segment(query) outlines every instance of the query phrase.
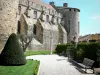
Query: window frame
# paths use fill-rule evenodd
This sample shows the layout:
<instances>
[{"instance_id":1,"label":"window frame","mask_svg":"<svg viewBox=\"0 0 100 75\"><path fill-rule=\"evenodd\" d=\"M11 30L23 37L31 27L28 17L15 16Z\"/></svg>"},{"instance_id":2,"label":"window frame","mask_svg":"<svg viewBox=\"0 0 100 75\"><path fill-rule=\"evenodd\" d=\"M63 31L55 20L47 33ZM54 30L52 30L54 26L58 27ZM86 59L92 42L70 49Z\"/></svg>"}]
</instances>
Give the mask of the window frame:
<instances>
[{"instance_id":1,"label":"window frame","mask_svg":"<svg viewBox=\"0 0 100 75\"><path fill-rule=\"evenodd\" d=\"M22 14L21 13L21 6L18 6L18 15Z\"/></svg>"},{"instance_id":2,"label":"window frame","mask_svg":"<svg viewBox=\"0 0 100 75\"><path fill-rule=\"evenodd\" d=\"M46 15L46 22L49 22L49 15Z\"/></svg>"},{"instance_id":3,"label":"window frame","mask_svg":"<svg viewBox=\"0 0 100 75\"><path fill-rule=\"evenodd\" d=\"M34 19L37 19L37 12L38 11L34 10Z\"/></svg>"}]
</instances>

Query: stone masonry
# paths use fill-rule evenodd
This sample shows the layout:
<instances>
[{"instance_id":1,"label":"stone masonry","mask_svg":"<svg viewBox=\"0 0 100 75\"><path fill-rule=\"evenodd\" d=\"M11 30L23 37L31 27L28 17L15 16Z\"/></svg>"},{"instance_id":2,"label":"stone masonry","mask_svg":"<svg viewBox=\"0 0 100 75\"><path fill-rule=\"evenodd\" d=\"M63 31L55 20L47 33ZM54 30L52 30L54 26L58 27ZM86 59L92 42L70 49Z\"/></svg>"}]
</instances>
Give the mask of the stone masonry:
<instances>
[{"instance_id":1,"label":"stone masonry","mask_svg":"<svg viewBox=\"0 0 100 75\"><path fill-rule=\"evenodd\" d=\"M66 3L64 3L62 8L62 6L56 6L56 10L62 14L63 15L62 19L63 17L63 24L65 29L67 33L67 41L69 42L73 41L78 42L79 34L79 25L80 23L79 18L79 14L80 10L76 8L68 7L68 4Z\"/></svg>"},{"instance_id":2,"label":"stone masonry","mask_svg":"<svg viewBox=\"0 0 100 75\"><path fill-rule=\"evenodd\" d=\"M7 39L11 33L16 33L17 31L17 19L18 5L18 1L20 0L0 0L0 49L2 49L4 45L5 41L3 40L7 40Z\"/></svg>"},{"instance_id":3,"label":"stone masonry","mask_svg":"<svg viewBox=\"0 0 100 75\"><path fill-rule=\"evenodd\" d=\"M50 50L50 49L54 50L57 44L65 44L72 41L78 42L79 32L79 14L80 10L76 8L71 8L67 6L67 3L64 3L63 7L61 6L59 7L54 5L54 2L50 2L50 5L46 4L40 0L1 0L0 3L0 43L0 49L2 50L6 41L3 40L7 40L7 39L11 33L16 33L22 34L27 33L29 37L30 36L33 36L33 38L28 48L28 49L33 50Z\"/></svg>"}]
</instances>

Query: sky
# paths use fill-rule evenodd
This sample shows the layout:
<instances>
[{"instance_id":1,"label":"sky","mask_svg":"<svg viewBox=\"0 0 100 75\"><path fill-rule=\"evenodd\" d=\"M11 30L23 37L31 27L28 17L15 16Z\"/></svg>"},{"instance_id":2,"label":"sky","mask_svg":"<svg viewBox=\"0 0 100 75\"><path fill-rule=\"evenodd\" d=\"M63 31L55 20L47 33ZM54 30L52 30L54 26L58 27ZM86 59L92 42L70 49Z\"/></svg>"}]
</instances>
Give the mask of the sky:
<instances>
[{"instance_id":1,"label":"sky","mask_svg":"<svg viewBox=\"0 0 100 75\"><path fill-rule=\"evenodd\" d=\"M50 3L48 2L53 2L51 1L55 2L55 5L58 6L63 6L63 3L68 3L68 7L79 8L80 10L80 34L81 36L85 35L90 34L100 33L100 0L41 0L44 2L48 4Z\"/></svg>"}]
</instances>

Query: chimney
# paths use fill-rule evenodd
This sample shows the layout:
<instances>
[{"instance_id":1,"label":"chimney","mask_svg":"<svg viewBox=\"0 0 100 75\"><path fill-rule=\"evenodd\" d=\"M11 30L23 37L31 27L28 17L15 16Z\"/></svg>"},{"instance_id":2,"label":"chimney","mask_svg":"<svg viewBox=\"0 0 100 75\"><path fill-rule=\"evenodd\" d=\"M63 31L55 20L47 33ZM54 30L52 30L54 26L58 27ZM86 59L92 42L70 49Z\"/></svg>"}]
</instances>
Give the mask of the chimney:
<instances>
[{"instance_id":1,"label":"chimney","mask_svg":"<svg viewBox=\"0 0 100 75\"><path fill-rule=\"evenodd\" d=\"M69 4L65 3L64 2L63 7L68 7L68 5Z\"/></svg>"},{"instance_id":2,"label":"chimney","mask_svg":"<svg viewBox=\"0 0 100 75\"><path fill-rule=\"evenodd\" d=\"M52 6L54 6L54 2L50 2L48 3Z\"/></svg>"}]
</instances>

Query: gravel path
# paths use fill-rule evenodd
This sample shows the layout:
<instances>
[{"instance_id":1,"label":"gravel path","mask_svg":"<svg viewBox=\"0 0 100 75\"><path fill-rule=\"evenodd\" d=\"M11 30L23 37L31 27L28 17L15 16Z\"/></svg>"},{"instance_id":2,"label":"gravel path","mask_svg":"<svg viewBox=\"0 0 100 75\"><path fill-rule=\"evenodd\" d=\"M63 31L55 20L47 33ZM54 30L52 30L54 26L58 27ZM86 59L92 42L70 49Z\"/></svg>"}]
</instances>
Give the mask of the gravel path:
<instances>
[{"instance_id":1,"label":"gravel path","mask_svg":"<svg viewBox=\"0 0 100 75\"><path fill-rule=\"evenodd\" d=\"M40 64L39 75L84 75L80 73L75 67L76 66L74 66L69 62L68 61L67 57L64 57L56 55L35 55L31 56L27 56L26 58L29 59L40 60ZM92 74L84 74L87 75L94 75Z\"/></svg>"}]
</instances>

